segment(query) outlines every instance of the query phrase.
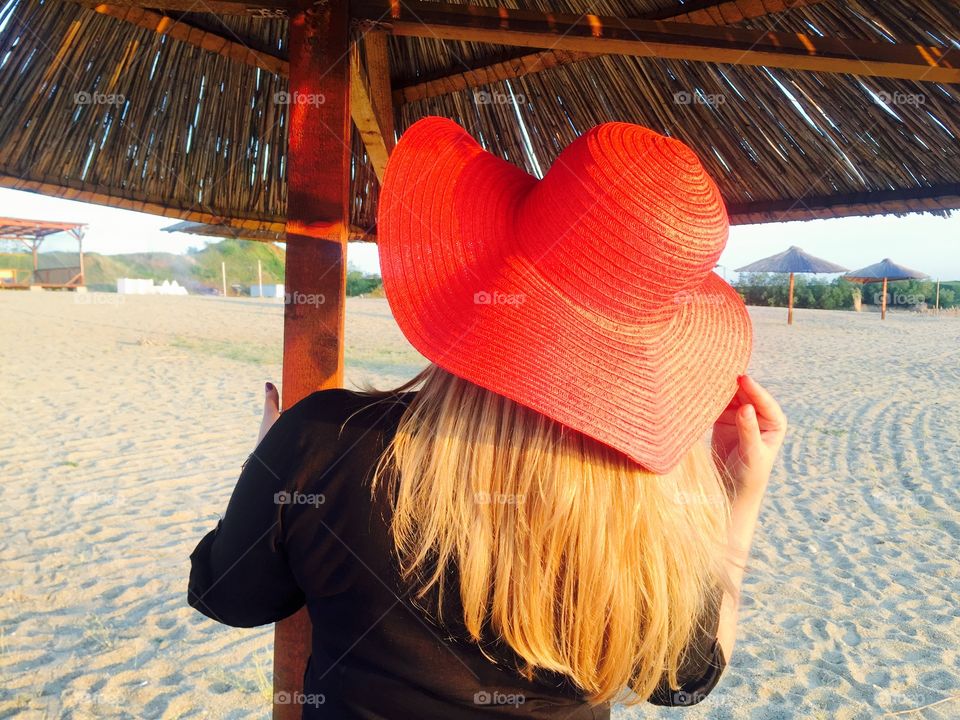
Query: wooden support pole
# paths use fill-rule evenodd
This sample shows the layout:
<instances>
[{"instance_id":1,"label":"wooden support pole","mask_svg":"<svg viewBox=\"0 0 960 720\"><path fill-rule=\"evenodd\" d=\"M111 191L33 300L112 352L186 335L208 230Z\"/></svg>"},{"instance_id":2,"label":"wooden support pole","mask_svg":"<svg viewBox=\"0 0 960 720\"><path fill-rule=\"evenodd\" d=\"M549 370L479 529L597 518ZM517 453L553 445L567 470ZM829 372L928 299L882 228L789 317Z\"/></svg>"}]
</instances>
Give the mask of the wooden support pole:
<instances>
[{"instance_id":1,"label":"wooden support pole","mask_svg":"<svg viewBox=\"0 0 960 720\"><path fill-rule=\"evenodd\" d=\"M79 283L81 286L85 286L85 276L84 263L83 246L84 230L78 229L76 232L76 236L78 241L79 265Z\"/></svg>"},{"instance_id":2,"label":"wooden support pole","mask_svg":"<svg viewBox=\"0 0 960 720\"><path fill-rule=\"evenodd\" d=\"M349 14L346 0L331 0L325 4L297 0L289 22L290 80L287 237L286 246L283 369L283 403L286 408L319 389L342 386L347 237L349 229L350 131L349 90ZM306 609L276 624L274 654L274 695L301 691L304 672L309 655L312 629ZM274 720L299 720L303 709L300 705L274 703Z\"/></svg>"},{"instance_id":3,"label":"wooden support pole","mask_svg":"<svg viewBox=\"0 0 960 720\"><path fill-rule=\"evenodd\" d=\"M794 273L791 271L789 278L788 305L788 325L793 325L793 304L795 280Z\"/></svg>"},{"instance_id":4,"label":"wooden support pole","mask_svg":"<svg viewBox=\"0 0 960 720\"><path fill-rule=\"evenodd\" d=\"M938 277L936 288L935 314L939 314L939 308L940 286L941 282Z\"/></svg>"},{"instance_id":5,"label":"wooden support pole","mask_svg":"<svg viewBox=\"0 0 960 720\"><path fill-rule=\"evenodd\" d=\"M222 288L223 296L226 297L227 295L227 285L225 265L225 261L222 261L221 266L222 264Z\"/></svg>"},{"instance_id":6,"label":"wooden support pole","mask_svg":"<svg viewBox=\"0 0 960 720\"><path fill-rule=\"evenodd\" d=\"M881 305L881 319L884 320L886 315L887 297L887 292L888 282L886 276L883 280L882 290Z\"/></svg>"},{"instance_id":7,"label":"wooden support pole","mask_svg":"<svg viewBox=\"0 0 960 720\"><path fill-rule=\"evenodd\" d=\"M31 284L35 284L39 282L38 273L38 248L41 241L39 238L35 238L31 243L32 254L33 270Z\"/></svg>"}]
</instances>

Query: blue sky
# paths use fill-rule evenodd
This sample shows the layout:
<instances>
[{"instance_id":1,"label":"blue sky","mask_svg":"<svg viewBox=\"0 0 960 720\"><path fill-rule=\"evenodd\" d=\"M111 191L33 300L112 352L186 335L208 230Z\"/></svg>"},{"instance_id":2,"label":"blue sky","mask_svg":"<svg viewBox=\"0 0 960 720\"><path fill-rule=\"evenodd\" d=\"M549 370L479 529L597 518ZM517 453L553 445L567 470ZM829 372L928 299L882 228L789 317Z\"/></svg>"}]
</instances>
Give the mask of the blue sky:
<instances>
[{"instance_id":1,"label":"blue sky","mask_svg":"<svg viewBox=\"0 0 960 720\"><path fill-rule=\"evenodd\" d=\"M949 219L924 214L915 214L904 217L880 216L742 226L733 227L718 271L732 280L735 268L796 245L813 254L853 269L869 265L888 257L899 263L944 280L960 280L960 212ZM161 228L176 223L173 219L0 188L0 216L83 222L89 224L84 244L87 251L109 254L152 251L181 253L205 243L205 238L179 233L163 233ZM350 243L348 260L367 272L378 272L376 247L368 243Z\"/></svg>"}]
</instances>

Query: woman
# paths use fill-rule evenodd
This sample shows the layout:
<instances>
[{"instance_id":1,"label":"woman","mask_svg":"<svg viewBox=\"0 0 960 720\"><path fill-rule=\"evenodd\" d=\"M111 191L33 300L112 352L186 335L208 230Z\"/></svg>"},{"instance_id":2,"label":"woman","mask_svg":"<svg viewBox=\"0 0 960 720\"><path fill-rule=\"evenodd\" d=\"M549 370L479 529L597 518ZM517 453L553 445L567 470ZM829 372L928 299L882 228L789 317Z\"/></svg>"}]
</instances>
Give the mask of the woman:
<instances>
[{"instance_id":1,"label":"woman","mask_svg":"<svg viewBox=\"0 0 960 720\"><path fill-rule=\"evenodd\" d=\"M774 398L744 373L751 348L750 320L738 296L712 272L727 237L727 219L718 191L688 147L638 126L612 122L590 130L567 147L541 181L482 150L460 126L437 117L411 125L393 151L380 197L378 235L386 296L404 335L431 363L416 379L392 392L318 391L279 415L277 391L269 384L260 444L246 462L224 518L192 554L189 604L215 620L242 628L274 622L307 605L313 625L312 652L301 694L276 698L302 704L304 718L608 718L611 701L691 706L715 687L733 651L739 590L762 498L787 425ZM701 439L712 428L712 449Z\"/></svg>"}]
</instances>

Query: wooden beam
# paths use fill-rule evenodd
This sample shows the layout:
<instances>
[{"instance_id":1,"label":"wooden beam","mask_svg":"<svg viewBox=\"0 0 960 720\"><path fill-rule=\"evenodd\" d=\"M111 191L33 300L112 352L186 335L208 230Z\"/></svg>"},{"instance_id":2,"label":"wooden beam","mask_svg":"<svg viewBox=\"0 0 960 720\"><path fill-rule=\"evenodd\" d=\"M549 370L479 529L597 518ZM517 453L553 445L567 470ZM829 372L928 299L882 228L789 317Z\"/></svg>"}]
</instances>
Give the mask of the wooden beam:
<instances>
[{"instance_id":1,"label":"wooden beam","mask_svg":"<svg viewBox=\"0 0 960 720\"><path fill-rule=\"evenodd\" d=\"M356 18L390 30L394 35L524 46L581 52L624 54L634 56L848 74L947 83L960 83L960 57L951 60L949 48L821 37L802 33L767 32L747 29L589 15L585 16L417 1L355 0L352 10Z\"/></svg>"},{"instance_id":2,"label":"wooden beam","mask_svg":"<svg viewBox=\"0 0 960 720\"><path fill-rule=\"evenodd\" d=\"M368 79L369 83L371 98L382 128L385 143L388 153L392 151L395 144L395 134L394 111L391 89L390 68L387 33L379 31L369 31L364 36L364 46Z\"/></svg>"},{"instance_id":3,"label":"wooden beam","mask_svg":"<svg viewBox=\"0 0 960 720\"><path fill-rule=\"evenodd\" d=\"M0 187L42 194L49 196L130 210L172 218L208 224L223 224L253 232L283 232L286 226L285 220L226 217L207 211L170 207L157 200L141 200L116 196L96 190L85 188L79 183L64 180L56 181L46 178L32 179L18 177L12 174L12 170L0 167Z\"/></svg>"},{"instance_id":4,"label":"wooden beam","mask_svg":"<svg viewBox=\"0 0 960 720\"><path fill-rule=\"evenodd\" d=\"M150 0L146 3L142 0L111 0L111 4L123 7L138 8L145 6L157 10L179 12L201 12L219 15L240 15L271 18L287 18L291 0ZM95 0L76 0L81 4L92 8L99 3Z\"/></svg>"},{"instance_id":5,"label":"wooden beam","mask_svg":"<svg viewBox=\"0 0 960 720\"><path fill-rule=\"evenodd\" d=\"M285 289L290 299L285 305L283 352L283 403L286 408L319 389L343 386L343 368L347 233L349 229L350 205L349 14L347 0L297 0L289 25L290 83L291 102L289 116L287 241L285 267ZM274 720L299 720L304 708L297 703L279 704L281 693L301 692L304 672L310 653L312 630L306 608L275 625L274 676ZM310 98L322 98L322 102L310 102Z\"/></svg>"},{"instance_id":6,"label":"wooden beam","mask_svg":"<svg viewBox=\"0 0 960 720\"><path fill-rule=\"evenodd\" d=\"M80 223L75 223L51 221L44 221L13 217L0 217L0 239L15 239L20 235L35 236L40 237L61 232L73 233L82 231L87 225Z\"/></svg>"},{"instance_id":7,"label":"wooden beam","mask_svg":"<svg viewBox=\"0 0 960 720\"><path fill-rule=\"evenodd\" d=\"M394 92L394 102L400 104L460 91L468 88L484 86L492 82L520 77L562 65L572 64L598 55L586 52L561 52L554 50L546 50L521 56L486 66L423 81L400 88ZM680 13L676 7L642 16L636 19L659 20L671 20L706 25L724 25L786 11L793 8L818 4L823 0L710 0L696 4L696 9L688 9L695 3L688 3Z\"/></svg>"},{"instance_id":8,"label":"wooden beam","mask_svg":"<svg viewBox=\"0 0 960 720\"><path fill-rule=\"evenodd\" d=\"M366 149L367 156L378 180L382 183L389 153L385 123L373 99L373 92L361 59L359 46L355 43L350 50L350 110L353 121L357 128ZM392 100L387 105L392 116ZM390 97L388 88L386 95ZM392 131L390 135L392 141Z\"/></svg>"},{"instance_id":9,"label":"wooden beam","mask_svg":"<svg viewBox=\"0 0 960 720\"><path fill-rule=\"evenodd\" d=\"M470 88L482 87L494 82L515 78L549 69L553 67L574 63L597 55L591 53L548 50L525 55L505 61L427 81L409 85L399 88L392 93L395 104L402 104L453 93Z\"/></svg>"},{"instance_id":10,"label":"wooden beam","mask_svg":"<svg viewBox=\"0 0 960 720\"><path fill-rule=\"evenodd\" d=\"M683 5L668 8L643 16L649 20L667 20L719 26L736 24L745 20L788 11L795 8L817 4L825 0L707 0L698 2L687 2Z\"/></svg>"},{"instance_id":11,"label":"wooden beam","mask_svg":"<svg viewBox=\"0 0 960 720\"><path fill-rule=\"evenodd\" d=\"M357 53L351 65L351 114L365 145L368 157L378 179L382 182L387 158L394 144L393 104L390 92L389 67L387 55L386 34L380 31L373 31L366 34L364 41L367 51L367 64L371 69L369 80ZM94 7L95 11L155 32L242 63L284 76L289 75L289 62L266 53L256 52L241 43L231 41L219 35L193 27L182 21L140 8L109 4L101 4Z\"/></svg>"},{"instance_id":12,"label":"wooden beam","mask_svg":"<svg viewBox=\"0 0 960 720\"><path fill-rule=\"evenodd\" d=\"M221 223L217 225L187 222L181 222L161 229L166 232L182 232L199 236L212 237L231 238L259 242L277 242L284 243L288 240L285 231L275 232L245 230ZM370 231L352 225L348 234L348 241L354 241L375 242L375 238Z\"/></svg>"},{"instance_id":13,"label":"wooden beam","mask_svg":"<svg viewBox=\"0 0 960 720\"><path fill-rule=\"evenodd\" d=\"M260 68L279 75L288 75L289 65L287 61L269 54L252 50L247 46L214 33L203 30L171 17L137 7L131 7L115 4L98 4L92 8L98 12L175 39L241 63Z\"/></svg>"},{"instance_id":14,"label":"wooden beam","mask_svg":"<svg viewBox=\"0 0 960 720\"><path fill-rule=\"evenodd\" d=\"M940 212L948 210L960 210L960 182L912 189L889 190L806 197L801 198L726 204L731 225L777 222L897 213L928 212Z\"/></svg>"}]
</instances>

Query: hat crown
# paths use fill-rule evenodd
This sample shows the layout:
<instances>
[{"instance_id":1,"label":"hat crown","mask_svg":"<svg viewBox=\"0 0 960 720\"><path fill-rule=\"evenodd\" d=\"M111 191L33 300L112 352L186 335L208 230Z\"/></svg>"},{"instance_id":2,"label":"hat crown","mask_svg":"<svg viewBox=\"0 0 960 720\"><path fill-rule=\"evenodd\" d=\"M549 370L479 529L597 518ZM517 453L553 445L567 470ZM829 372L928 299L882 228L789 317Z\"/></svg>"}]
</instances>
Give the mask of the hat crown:
<instances>
[{"instance_id":1,"label":"hat crown","mask_svg":"<svg viewBox=\"0 0 960 720\"><path fill-rule=\"evenodd\" d=\"M689 146L637 125L607 122L588 131L564 149L545 176L525 198L516 224L517 245L543 278L574 301L599 314L637 321L646 318L655 320L674 312L687 298L687 291L700 285L715 266L728 238L728 219L719 191Z\"/></svg>"},{"instance_id":2,"label":"hat crown","mask_svg":"<svg viewBox=\"0 0 960 720\"><path fill-rule=\"evenodd\" d=\"M736 377L746 369L752 342L751 321L741 298L712 269L726 237L727 221L719 195L688 147L649 131L612 124L589 131L564 152L542 181L482 149L462 127L447 119L429 116L413 124L400 139L390 159L379 199L378 230L384 290L400 329L418 351L444 369L612 447L656 473L670 471L711 426L737 390Z\"/></svg>"}]
</instances>

